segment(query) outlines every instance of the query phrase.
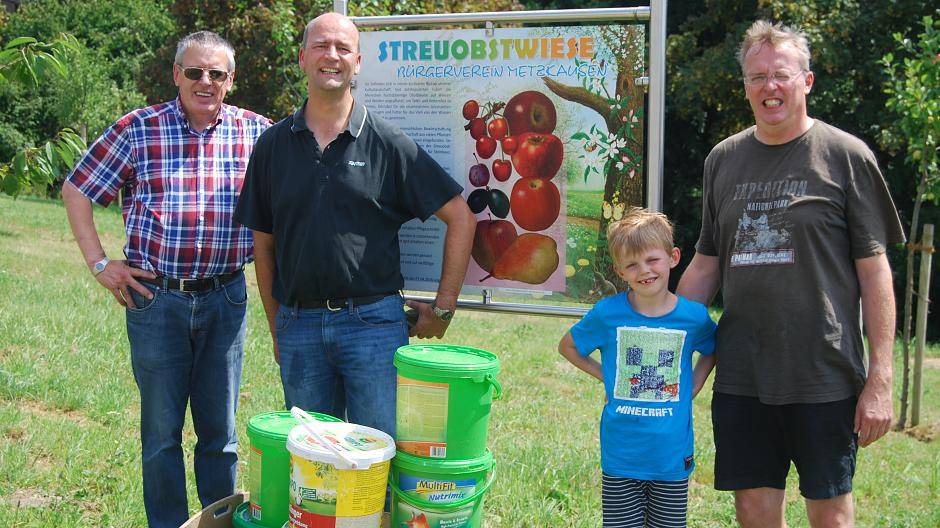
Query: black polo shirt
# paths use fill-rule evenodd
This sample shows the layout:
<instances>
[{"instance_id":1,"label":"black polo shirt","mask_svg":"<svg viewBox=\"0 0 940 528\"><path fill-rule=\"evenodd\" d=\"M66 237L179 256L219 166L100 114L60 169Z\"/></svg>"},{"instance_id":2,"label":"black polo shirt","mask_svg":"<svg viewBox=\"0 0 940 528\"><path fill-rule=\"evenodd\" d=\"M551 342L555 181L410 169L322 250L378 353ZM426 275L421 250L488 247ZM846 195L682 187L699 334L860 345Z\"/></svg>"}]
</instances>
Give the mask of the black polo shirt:
<instances>
[{"instance_id":1,"label":"black polo shirt","mask_svg":"<svg viewBox=\"0 0 940 528\"><path fill-rule=\"evenodd\" d=\"M401 271L398 232L402 224L414 218L424 221L451 199L462 192L462 188L420 147L396 126L374 114L358 102L354 104L347 129L321 151L304 118L305 103L293 115L278 122L261 135L252 152L234 218L250 229L274 234L276 249L276 274L272 289L273 297L282 304L373 295L395 292L405 286Z\"/></svg>"}]
</instances>

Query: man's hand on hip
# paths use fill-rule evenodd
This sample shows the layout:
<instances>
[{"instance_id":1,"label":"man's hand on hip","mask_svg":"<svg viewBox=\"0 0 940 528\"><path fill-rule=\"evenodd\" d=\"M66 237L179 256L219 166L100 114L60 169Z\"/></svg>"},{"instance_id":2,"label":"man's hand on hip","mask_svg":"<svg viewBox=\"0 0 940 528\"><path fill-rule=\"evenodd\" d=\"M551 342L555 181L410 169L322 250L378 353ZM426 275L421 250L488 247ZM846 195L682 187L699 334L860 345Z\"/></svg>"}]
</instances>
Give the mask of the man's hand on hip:
<instances>
[{"instance_id":1,"label":"man's hand on hip","mask_svg":"<svg viewBox=\"0 0 940 528\"><path fill-rule=\"evenodd\" d=\"M446 331L449 325L449 321L444 321L435 314L430 304L409 300L405 302L407 306L418 311L418 319L416 324L409 330L409 337L430 338L442 338Z\"/></svg>"},{"instance_id":2,"label":"man's hand on hip","mask_svg":"<svg viewBox=\"0 0 940 528\"><path fill-rule=\"evenodd\" d=\"M122 306L136 308L131 296L129 288L132 288L146 298L152 298L151 292L136 280L137 277L155 279L157 275L144 270L128 266L126 260L110 260L102 272L95 276L98 282L110 291L115 298Z\"/></svg>"},{"instance_id":3,"label":"man's hand on hip","mask_svg":"<svg viewBox=\"0 0 940 528\"><path fill-rule=\"evenodd\" d=\"M890 384L871 379L869 379L858 399L854 421L854 429L858 436L858 442L861 447L866 447L885 435L889 429L892 421L892 393Z\"/></svg>"}]
</instances>

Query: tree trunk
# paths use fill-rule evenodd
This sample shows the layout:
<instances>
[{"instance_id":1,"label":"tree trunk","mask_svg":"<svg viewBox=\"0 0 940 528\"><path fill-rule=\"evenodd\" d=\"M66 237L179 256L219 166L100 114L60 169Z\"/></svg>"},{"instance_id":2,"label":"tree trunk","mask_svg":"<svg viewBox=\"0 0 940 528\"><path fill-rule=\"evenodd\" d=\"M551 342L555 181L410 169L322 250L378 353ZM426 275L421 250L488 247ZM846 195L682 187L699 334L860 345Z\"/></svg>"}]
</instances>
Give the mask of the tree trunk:
<instances>
[{"instance_id":1,"label":"tree trunk","mask_svg":"<svg viewBox=\"0 0 940 528\"><path fill-rule=\"evenodd\" d=\"M910 354L912 307L912 300L914 285L914 245L919 225L919 215L928 175L927 167L922 164L922 174L917 189L908 240L907 247L906 280L902 329L903 358L902 377L902 385L900 397L900 410L898 420L896 424L896 429L904 429L906 425L910 379Z\"/></svg>"}]
</instances>

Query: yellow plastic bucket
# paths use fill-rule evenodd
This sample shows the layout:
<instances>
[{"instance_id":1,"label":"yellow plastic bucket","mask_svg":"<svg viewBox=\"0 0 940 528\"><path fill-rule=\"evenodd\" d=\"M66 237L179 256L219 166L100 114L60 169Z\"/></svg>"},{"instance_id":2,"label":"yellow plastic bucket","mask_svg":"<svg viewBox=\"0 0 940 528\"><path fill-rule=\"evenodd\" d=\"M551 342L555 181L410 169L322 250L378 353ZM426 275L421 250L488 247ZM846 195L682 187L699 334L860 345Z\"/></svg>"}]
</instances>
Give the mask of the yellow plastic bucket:
<instances>
[{"instance_id":1,"label":"yellow plastic bucket","mask_svg":"<svg viewBox=\"0 0 940 528\"><path fill-rule=\"evenodd\" d=\"M379 528L384 504L390 461L395 455L395 441L384 432L357 424L341 423L321 423L316 425L317 434L330 446L325 446L313 437L303 424L293 428L288 435L287 446L290 456L289 523L292 528Z\"/></svg>"}]
</instances>

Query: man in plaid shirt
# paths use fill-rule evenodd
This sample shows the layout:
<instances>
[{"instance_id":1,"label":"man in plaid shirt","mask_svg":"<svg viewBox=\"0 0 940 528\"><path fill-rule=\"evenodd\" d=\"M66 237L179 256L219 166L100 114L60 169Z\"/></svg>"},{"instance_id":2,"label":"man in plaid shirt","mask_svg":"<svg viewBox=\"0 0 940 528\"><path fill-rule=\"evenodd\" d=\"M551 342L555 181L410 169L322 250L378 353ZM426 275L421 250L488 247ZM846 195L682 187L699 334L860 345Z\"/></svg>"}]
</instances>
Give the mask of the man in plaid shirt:
<instances>
[{"instance_id":1,"label":"man in plaid shirt","mask_svg":"<svg viewBox=\"0 0 940 528\"><path fill-rule=\"evenodd\" d=\"M136 110L121 118L98 138L68 177L62 191L71 227L84 259L99 283L125 308L133 371L141 396L141 431L144 502L150 527L178 527L189 518L181 438L186 406L189 400L197 438L194 460L198 496L204 507L234 492L237 460L235 417L242 363L247 297L243 268L253 257L251 233L232 218L254 142L271 123L267 118L221 102L232 85L235 67L232 45L214 33L204 31L190 34L179 42L172 73L180 94L175 100ZM107 207L121 192L126 235L125 260L110 260L102 247L92 216L92 202Z\"/></svg>"}]
</instances>

